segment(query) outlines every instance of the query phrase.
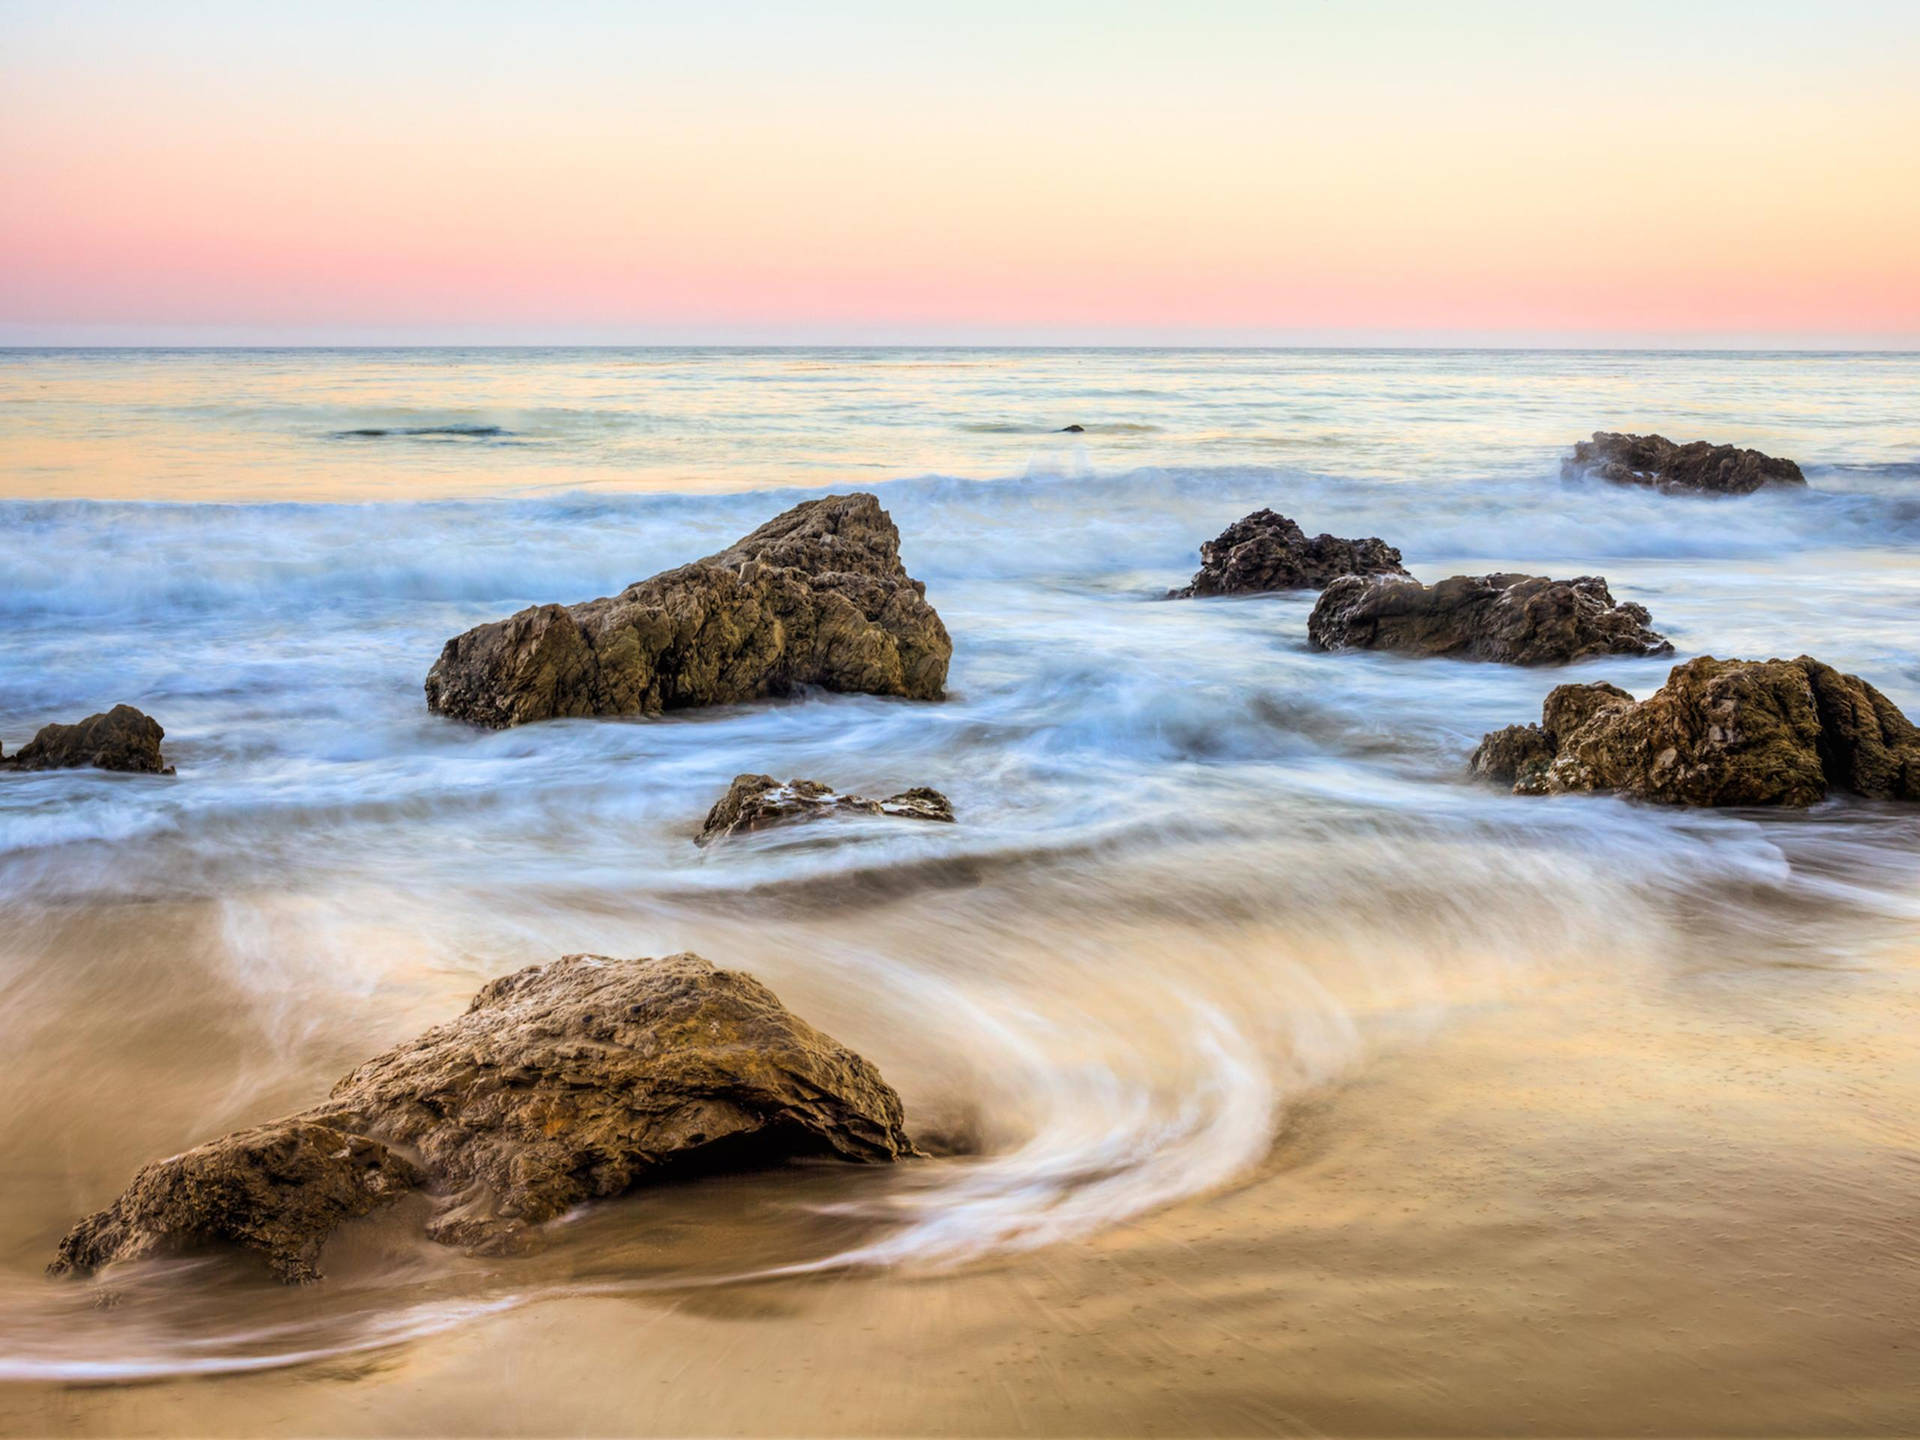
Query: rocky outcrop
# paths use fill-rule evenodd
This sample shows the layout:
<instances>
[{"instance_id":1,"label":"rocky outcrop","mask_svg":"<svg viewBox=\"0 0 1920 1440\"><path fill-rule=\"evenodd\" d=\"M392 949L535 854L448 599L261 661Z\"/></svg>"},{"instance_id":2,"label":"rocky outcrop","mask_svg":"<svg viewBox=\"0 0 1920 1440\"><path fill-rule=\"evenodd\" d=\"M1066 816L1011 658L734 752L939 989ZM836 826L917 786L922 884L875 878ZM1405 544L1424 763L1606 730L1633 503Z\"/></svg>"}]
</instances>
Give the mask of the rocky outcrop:
<instances>
[{"instance_id":1,"label":"rocky outcrop","mask_svg":"<svg viewBox=\"0 0 1920 1440\"><path fill-rule=\"evenodd\" d=\"M1598 655L1647 655L1671 653L1671 643L1650 628L1650 613L1638 604L1614 601L1602 577L1582 577L1565 581L1515 574L1452 577L1428 586L1408 577L1347 577L1329 583L1307 621L1310 642L1318 649L1377 649L1417 655L1448 656L1523 665L1558 664Z\"/></svg>"},{"instance_id":2,"label":"rocky outcrop","mask_svg":"<svg viewBox=\"0 0 1920 1440\"><path fill-rule=\"evenodd\" d=\"M1406 575L1399 550L1376 538L1350 540L1324 534L1309 538L1295 521L1264 508L1230 525L1221 535L1201 545L1202 566L1188 586L1169 592L1169 598L1258 593L1300 589L1320 589L1339 576L1382 574Z\"/></svg>"},{"instance_id":3,"label":"rocky outcrop","mask_svg":"<svg viewBox=\"0 0 1920 1440\"><path fill-rule=\"evenodd\" d=\"M1611 685L1561 685L1548 696L1540 725L1514 726L1485 736L1469 763L1475 773L1527 795L1609 790L1660 803L1705 806L1807 806L1835 791L1891 800L1920 800L1920 731L1874 686L1804 655L1796 660L1743 661L1702 657L1673 668L1664 687L1642 702Z\"/></svg>"},{"instance_id":4,"label":"rocky outcrop","mask_svg":"<svg viewBox=\"0 0 1920 1440\"><path fill-rule=\"evenodd\" d=\"M0 757L0 769L31 771L70 768L94 768L126 772L171 775L175 769L164 761L160 748L165 732L157 722L134 707L122 704L73 724L50 724L41 728L32 740L11 758Z\"/></svg>"},{"instance_id":5,"label":"rocky outcrop","mask_svg":"<svg viewBox=\"0 0 1920 1440\"><path fill-rule=\"evenodd\" d=\"M1768 456L1759 451L1699 441L1679 445L1661 436L1595 432L1590 440L1577 443L1571 457L1562 463L1565 478L1595 477L1613 483L1648 487L1671 493L1747 495L1767 485L1806 486L1805 476L1793 460Z\"/></svg>"},{"instance_id":6,"label":"rocky outcrop","mask_svg":"<svg viewBox=\"0 0 1920 1440\"><path fill-rule=\"evenodd\" d=\"M736 777L726 794L711 808L696 843L703 845L732 834L835 814L881 815L952 823L954 817L952 806L943 793L921 786L878 800L837 792L820 782L795 778L783 783L767 775L744 774Z\"/></svg>"},{"instance_id":7,"label":"rocky outcrop","mask_svg":"<svg viewBox=\"0 0 1920 1440\"><path fill-rule=\"evenodd\" d=\"M87 1272L111 1262L221 1243L256 1249L284 1279L313 1279L320 1246L337 1225L419 1189L433 1197L428 1233L441 1242L507 1249L530 1228L586 1201L613 1196L675 1170L771 1163L800 1155L884 1163L912 1154L898 1097L869 1063L793 1015L760 982L686 953L654 960L574 955L494 980L478 993L464 1015L360 1066L336 1085L325 1103L281 1122L240 1132L146 1167L113 1206L77 1224L61 1244L54 1272Z\"/></svg>"},{"instance_id":8,"label":"rocky outcrop","mask_svg":"<svg viewBox=\"0 0 1920 1440\"><path fill-rule=\"evenodd\" d=\"M953 646L939 617L900 562L898 530L872 494L850 494L805 502L767 523L725 551L637 583L616 595L569 606L546 604L476 628L449 641L425 681L430 710L496 728L555 717L653 714L679 708L746 701L788 693L797 686L923 699L941 698Z\"/></svg>"}]
</instances>

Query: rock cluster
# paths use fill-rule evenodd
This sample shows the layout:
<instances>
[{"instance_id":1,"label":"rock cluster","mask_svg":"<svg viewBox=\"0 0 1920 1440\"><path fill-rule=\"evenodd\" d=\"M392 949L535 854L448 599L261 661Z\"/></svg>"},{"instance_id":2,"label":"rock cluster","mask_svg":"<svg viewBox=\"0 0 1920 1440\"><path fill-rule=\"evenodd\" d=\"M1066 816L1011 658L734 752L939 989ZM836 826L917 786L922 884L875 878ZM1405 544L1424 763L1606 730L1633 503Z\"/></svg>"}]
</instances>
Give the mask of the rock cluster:
<instances>
[{"instance_id":1,"label":"rock cluster","mask_svg":"<svg viewBox=\"0 0 1920 1440\"><path fill-rule=\"evenodd\" d=\"M1562 463L1566 478L1594 477L1614 483L1644 486L1671 493L1747 495L1769 484L1805 486L1805 478L1796 462L1729 445L1715 445L1701 441L1679 444L1660 436L1595 432L1590 440L1577 443L1571 457Z\"/></svg>"},{"instance_id":2,"label":"rock cluster","mask_svg":"<svg viewBox=\"0 0 1920 1440\"><path fill-rule=\"evenodd\" d=\"M10 758L0 756L0 768L29 771L69 768L93 768L146 774L174 774L174 768L166 763L160 749L164 731L156 721L132 706L122 704L73 724L49 724L41 728L30 742Z\"/></svg>"},{"instance_id":3,"label":"rock cluster","mask_svg":"<svg viewBox=\"0 0 1920 1440\"><path fill-rule=\"evenodd\" d=\"M494 980L479 992L464 1015L366 1063L337 1083L326 1102L291 1118L224 1137L145 1167L112 1206L76 1224L60 1245L53 1272L87 1272L109 1263L221 1242L253 1249L285 1280L314 1280L321 1245L336 1226L420 1189L434 1197L428 1234L442 1242L504 1249L532 1227L588 1200L614 1196L679 1166L762 1164L804 1155L883 1163L912 1154L898 1097L869 1063L793 1015L759 981L686 953L654 960L574 955Z\"/></svg>"},{"instance_id":4,"label":"rock cluster","mask_svg":"<svg viewBox=\"0 0 1920 1440\"><path fill-rule=\"evenodd\" d=\"M1201 547L1202 566L1188 586L1169 592L1169 598L1258 593L1300 589L1320 589L1339 576L1383 574L1406 575L1399 550L1376 538L1352 540L1323 534L1309 538L1296 522L1267 508L1242 518Z\"/></svg>"},{"instance_id":5,"label":"rock cluster","mask_svg":"<svg viewBox=\"0 0 1920 1440\"><path fill-rule=\"evenodd\" d=\"M736 777L726 794L711 808L696 843L703 845L732 834L839 813L882 815L950 823L955 819L951 803L939 791L919 786L879 800L837 792L819 781L795 778L782 783L767 775L745 774Z\"/></svg>"},{"instance_id":6,"label":"rock cluster","mask_svg":"<svg viewBox=\"0 0 1920 1440\"><path fill-rule=\"evenodd\" d=\"M942 697L952 644L942 622L900 560L898 531L874 495L857 493L804 502L770 521L723 552L631 585L620 594L569 606L543 604L449 640L425 681L430 710L495 728L562 716L635 715L782 695L801 685L927 700Z\"/></svg>"},{"instance_id":7,"label":"rock cluster","mask_svg":"<svg viewBox=\"0 0 1920 1440\"><path fill-rule=\"evenodd\" d=\"M1664 687L1642 702L1611 685L1561 685L1547 697L1540 725L1515 726L1487 735L1469 762L1475 773L1527 795L1604 790L1662 803L1704 806L1807 806L1837 791L1881 799L1920 800L1920 732L1882 693L1864 681L1804 655L1794 660L1745 661L1702 657L1673 668Z\"/></svg>"},{"instance_id":8,"label":"rock cluster","mask_svg":"<svg viewBox=\"0 0 1920 1440\"><path fill-rule=\"evenodd\" d=\"M1309 641L1318 649L1364 648L1427 656L1450 656L1523 665L1564 663L1595 655L1646 655L1671 653L1671 643L1650 628L1650 613L1637 603L1615 602L1601 576L1563 580L1514 574L1455 576L1428 586L1406 576L1345 577L1328 584L1307 621Z\"/></svg>"}]
</instances>

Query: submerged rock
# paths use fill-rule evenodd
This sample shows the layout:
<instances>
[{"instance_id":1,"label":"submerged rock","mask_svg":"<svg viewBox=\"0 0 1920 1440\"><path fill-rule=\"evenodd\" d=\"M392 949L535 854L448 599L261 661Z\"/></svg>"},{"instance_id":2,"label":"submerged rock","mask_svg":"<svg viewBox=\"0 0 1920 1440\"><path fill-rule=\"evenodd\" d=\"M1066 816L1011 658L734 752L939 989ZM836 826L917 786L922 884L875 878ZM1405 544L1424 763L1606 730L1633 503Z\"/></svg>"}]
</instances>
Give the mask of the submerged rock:
<instances>
[{"instance_id":1,"label":"submerged rock","mask_svg":"<svg viewBox=\"0 0 1920 1440\"><path fill-rule=\"evenodd\" d=\"M1328 584L1307 621L1309 640L1317 649L1377 649L1417 655L1449 656L1524 665L1563 663L1594 655L1671 653L1671 643L1650 628L1650 612L1636 603L1614 601L1603 577L1582 577L1565 581L1515 574L1451 577L1430 586L1406 576L1345 577Z\"/></svg>"},{"instance_id":2,"label":"submerged rock","mask_svg":"<svg viewBox=\"0 0 1920 1440\"><path fill-rule=\"evenodd\" d=\"M1075 423L1062 427L1059 433L1084 433L1085 427L1079 423Z\"/></svg>"},{"instance_id":3,"label":"submerged rock","mask_svg":"<svg viewBox=\"0 0 1920 1440\"><path fill-rule=\"evenodd\" d=\"M0 758L0 768L30 771L69 768L94 768L135 773L172 774L174 768L166 763L160 749L164 731L156 721L132 706L122 704L73 724L50 724L41 728L33 739L11 758Z\"/></svg>"},{"instance_id":4,"label":"submerged rock","mask_svg":"<svg viewBox=\"0 0 1920 1440\"><path fill-rule=\"evenodd\" d=\"M1702 657L1673 668L1664 687L1643 702L1611 685L1561 685L1547 697L1540 726L1515 726L1486 735L1469 763L1473 772L1528 794L1610 790L1661 803L1707 806L1807 806L1836 791L1880 799L1920 800L1920 732L1891 701L1869 684L1804 655L1794 660L1744 661Z\"/></svg>"},{"instance_id":5,"label":"submerged rock","mask_svg":"<svg viewBox=\"0 0 1920 1440\"><path fill-rule=\"evenodd\" d=\"M953 646L939 617L900 562L898 530L872 494L850 494L805 502L770 521L723 552L636 583L617 595L572 605L538 605L450 640L425 681L430 710L495 728L562 716L635 715L782 695L801 685L919 699L941 698Z\"/></svg>"},{"instance_id":6,"label":"submerged rock","mask_svg":"<svg viewBox=\"0 0 1920 1440\"><path fill-rule=\"evenodd\" d=\"M1232 524L1216 538L1201 545L1202 566L1188 586L1169 592L1169 598L1259 593L1298 589L1319 589L1341 575L1405 574L1399 550L1374 537L1349 541L1326 533L1309 538L1294 520L1264 508Z\"/></svg>"},{"instance_id":7,"label":"submerged rock","mask_svg":"<svg viewBox=\"0 0 1920 1440\"><path fill-rule=\"evenodd\" d=\"M744 774L736 777L725 796L712 807L696 842L702 845L731 834L837 813L883 815L951 823L955 819L951 804L941 792L921 786L878 800L836 792L821 782L795 778L783 783L767 775Z\"/></svg>"},{"instance_id":8,"label":"submerged rock","mask_svg":"<svg viewBox=\"0 0 1920 1440\"><path fill-rule=\"evenodd\" d=\"M1715 445L1701 441L1678 444L1662 436L1595 432L1590 440L1577 443L1571 457L1563 462L1563 475L1568 478L1595 477L1612 483L1644 486L1670 493L1746 495L1768 485L1806 486L1805 478L1796 462L1729 445Z\"/></svg>"},{"instance_id":9,"label":"submerged rock","mask_svg":"<svg viewBox=\"0 0 1920 1440\"><path fill-rule=\"evenodd\" d=\"M869 1063L793 1015L760 982L685 953L653 960L574 955L494 980L478 993L464 1015L362 1065L338 1083L325 1103L281 1122L246 1130L146 1167L113 1206L78 1223L63 1241L52 1270L86 1272L111 1262L225 1242L257 1250L286 1279L315 1279L318 1250L336 1226L419 1188L434 1197L428 1233L440 1242L506 1248L527 1229L586 1201L613 1196L679 1168L772 1163L804 1155L883 1163L912 1154L898 1097Z\"/></svg>"}]
</instances>

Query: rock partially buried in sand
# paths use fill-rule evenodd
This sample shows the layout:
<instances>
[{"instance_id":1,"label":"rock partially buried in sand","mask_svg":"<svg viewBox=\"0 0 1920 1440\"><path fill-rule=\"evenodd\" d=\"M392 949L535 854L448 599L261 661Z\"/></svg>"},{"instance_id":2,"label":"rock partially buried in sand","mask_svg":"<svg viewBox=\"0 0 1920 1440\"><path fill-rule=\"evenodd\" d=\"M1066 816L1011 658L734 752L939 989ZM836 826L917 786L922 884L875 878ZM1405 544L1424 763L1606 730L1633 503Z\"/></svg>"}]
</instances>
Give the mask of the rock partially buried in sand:
<instances>
[{"instance_id":1,"label":"rock partially buried in sand","mask_svg":"<svg viewBox=\"0 0 1920 1440\"><path fill-rule=\"evenodd\" d=\"M164 761L160 746L165 734L158 722L132 706L122 704L73 724L50 724L41 728L33 739L11 758L0 758L0 768L27 771L74 768L95 768L123 772L172 775L175 769Z\"/></svg>"},{"instance_id":2,"label":"rock partially buried in sand","mask_svg":"<svg viewBox=\"0 0 1920 1440\"><path fill-rule=\"evenodd\" d=\"M782 695L799 686L931 700L941 698L953 646L939 617L900 562L898 530L872 494L850 494L805 502L770 521L725 551L637 583L614 596L566 606L538 605L450 640L425 681L430 710L495 728L555 717L635 715Z\"/></svg>"},{"instance_id":3,"label":"rock partially buried in sand","mask_svg":"<svg viewBox=\"0 0 1920 1440\"><path fill-rule=\"evenodd\" d=\"M1806 479L1795 461L1769 456L1754 450L1699 441L1679 445L1662 436L1595 432L1590 440L1577 443L1571 457L1563 462L1564 478L1595 477L1612 483L1647 487L1670 493L1747 495L1767 485L1806 486Z\"/></svg>"},{"instance_id":4,"label":"rock partially buried in sand","mask_svg":"<svg viewBox=\"0 0 1920 1440\"><path fill-rule=\"evenodd\" d=\"M87 1272L113 1262L218 1245L231 1245L259 1251L277 1276L292 1283L318 1279L317 1259L326 1237L340 1224L389 1205L424 1182L417 1167L379 1142L324 1121L296 1118L237 1132L143 1168L115 1204L78 1223L61 1242L51 1273Z\"/></svg>"},{"instance_id":5,"label":"rock partially buried in sand","mask_svg":"<svg viewBox=\"0 0 1920 1440\"><path fill-rule=\"evenodd\" d=\"M1889 800L1920 800L1920 732L1892 702L1867 682L1804 656L1794 660L1744 661L1701 657L1673 668L1664 687L1642 702L1611 685L1561 685L1547 697L1540 726L1514 726L1486 735L1469 763L1474 773L1525 794L1612 791L1659 803L1701 806L1807 806L1836 791Z\"/></svg>"},{"instance_id":6,"label":"rock partially buried in sand","mask_svg":"<svg viewBox=\"0 0 1920 1440\"><path fill-rule=\"evenodd\" d=\"M732 834L839 813L871 814L950 823L955 819L951 804L941 792L920 786L879 800L837 792L817 780L795 779L782 783L767 775L744 774L736 777L725 796L711 808L696 843L703 845Z\"/></svg>"},{"instance_id":7,"label":"rock partially buried in sand","mask_svg":"<svg viewBox=\"0 0 1920 1440\"><path fill-rule=\"evenodd\" d=\"M1452 577L1429 586L1409 577L1346 577L1328 584L1307 621L1309 640L1319 650L1372 649L1427 656L1447 656L1522 665L1558 664L1598 655L1652 655L1672 652L1671 643L1650 628L1650 613L1638 604L1614 601L1602 577L1582 577L1565 581L1515 574Z\"/></svg>"},{"instance_id":8,"label":"rock partially buried in sand","mask_svg":"<svg viewBox=\"0 0 1920 1440\"><path fill-rule=\"evenodd\" d=\"M1324 534L1309 538L1294 520L1265 508L1233 523L1221 535L1201 545L1202 566L1188 586L1169 592L1169 599L1321 588L1342 575L1405 574L1399 550L1374 537L1351 540Z\"/></svg>"},{"instance_id":9,"label":"rock partially buried in sand","mask_svg":"<svg viewBox=\"0 0 1920 1440\"><path fill-rule=\"evenodd\" d=\"M610 1197L679 1168L768 1164L805 1156L886 1163L912 1154L899 1098L869 1063L796 1017L760 982L685 953L653 960L574 955L494 980L478 993L464 1015L362 1065L338 1083L325 1103L286 1120L240 1132L146 1167L114 1205L78 1223L61 1243L53 1272L88 1272L108 1263L221 1243L255 1249L286 1280L312 1280L320 1247L336 1226L421 1188L435 1199L428 1235L445 1243L507 1249L526 1230L588 1200Z\"/></svg>"}]
</instances>

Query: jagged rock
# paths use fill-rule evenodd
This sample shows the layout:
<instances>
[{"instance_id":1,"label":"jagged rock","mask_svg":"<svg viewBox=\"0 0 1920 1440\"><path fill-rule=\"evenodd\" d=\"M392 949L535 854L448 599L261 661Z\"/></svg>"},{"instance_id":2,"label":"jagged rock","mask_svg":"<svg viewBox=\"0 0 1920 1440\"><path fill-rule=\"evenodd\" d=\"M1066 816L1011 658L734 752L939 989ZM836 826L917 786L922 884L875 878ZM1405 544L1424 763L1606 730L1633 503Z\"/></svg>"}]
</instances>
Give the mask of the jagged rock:
<instances>
[{"instance_id":1,"label":"jagged rock","mask_svg":"<svg viewBox=\"0 0 1920 1440\"><path fill-rule=\"evenodd\" d=\"M156 721L132 706L122 704L72 724L49 724L41 728L30 742L10 758L0 758L0 768L29 771L69 768L95 768L127 772L171 775L175 769L166 763L160 749L164 731Z\"/></svg>"},{"instance_id":2,"label":"jagged rock","mask_svg":"<svg viewBox=\"0 0 1920 1440\"><path fill-rule=\"evenodd\" d=\"M1561 685L1547 697L1541 726L1515 726L1486 736L1469 763L1474 772L1528 794L1608 790L1662 803L1710 806L1809 806L1836 790L1879 799L1920 800L1920 732L1882 693L1864 681L1804 656L1794 660L1744 661L1702 657L1673 668L1664 687L1641 703L1611 685ZM1535 734L1549 747L1544 762Z\"/></svg>"},{"instance_id":3,"label":"jagged rock","mask_svg":"<svg viewBox=\"0 0 1920 1440\"><path fill-rule=\"evenodd\" d=\"M78 1223L61 1242L52 1273L88 1272L110 1263L226 1243L262 1252L273 1271L288 1282L318 1279L316 1264L323 1241L339 1224L390 1204L423 1182L417 1167L381 1143L327 1122L297 1118L237 1132L143 1168L112 1206Z\"/></svg>"},{"instance_id":4,"label":"jagged rock","mask_svg":"<svg viewBox=\"0 0 1920 1440\"><path fill-rule=\"evenodd\" d=\"M1582 577L1564 581L1514 574L1451 577L1429 586L1405 576L1342 577L1328 584L1308 618L1308 639L1318 649L1361 648L1529 665L1563 663L1594 655L1671 653L1671 643L1651 629L1649 611L1635 603L1614 601L1602 577Z\"/></svg>"},{"instance_id":5,"label":"jagged rock","mask_svg":"<svg viewBox=\"0 0 1920 1440\"><path fill-rule=\"evenodd\" d=\"M1405 574L1399 550L1376 538L1350 540L1324 534L1309 538L1295 521L1264 508L1230 525L1221 535L1201 545L1202 566L1188 586L1169 592L1169 598L1258 593L1297 589L1319 589L1340 575Z\"/></svg>"},{"instance_id":6,"label":"jagged rock","mask_svg":"<svg viewBox=\"0 0 1920 1440\"><path fill-rule=\"evenodd\" d=\"M711 808L696 843L703 845L730 834L757 830L767 826L839 813L859 813L946 822L954 821L952 806L942 793L926 787L918 787L878 800L836 792L821 782L796 778L782 783L767 775L744 774L736 777L726 794Z\"/></svg>"},{"instance_id":7,"label":"jagged rock","mask_svg":"<svg viewBox=\"0 0 1920 1440\"><path fill-rule=\"evenodd\" d=\"M430 710L495 728L561 716L632 715L782 695L799 685L919 699L941 698L952 647L944 626L898 558L899 532L872 494L850 494L805 502L770 521L725 551L631 585L620 594L569 606L546 604L476 628L449 641L425 681Z\"/></svg>"},{"instance_id":8,"label":"jagged rock","mask_svg":"<svg viewBox=\"0 0 1920 1440\"><path fill-rule=\"evenodd\" d=\"M490 981L460 1018L385 1053L345 1076L322 1105L275 1124L244 1131L146 1167L115 1204L73 1227L51 1269L86 1272L113 1261L222 1241L260 1250L284 1278L313 1279L319 1247L337 1225L418 1188L435 1200L427 1233L442 1242L508 1248L531 1226L672 1171L817 1156L880 1163L911 1155L899 1098L869 1063L793 1015L760 982L686 953L654 960L574 955Z\"/></svg>"},{"instance_id":9,"label":"jagged rock","mask_svg":"<svg viewBox=\"0 0 1920 1440\"><path fill-rule=\"evenodd\" d=\"M1563 462L1563 475L1568 478L1594 477L1614 483L1644 486L1670 493L1746 495L1768 484L1806 486L1806 479L1795 461L1765 455L1758 451L1698 441L1680 445L1661 436L1595 432L1591 440L1577 443L1571 457Z\"/></svg>"}]
</instances>

